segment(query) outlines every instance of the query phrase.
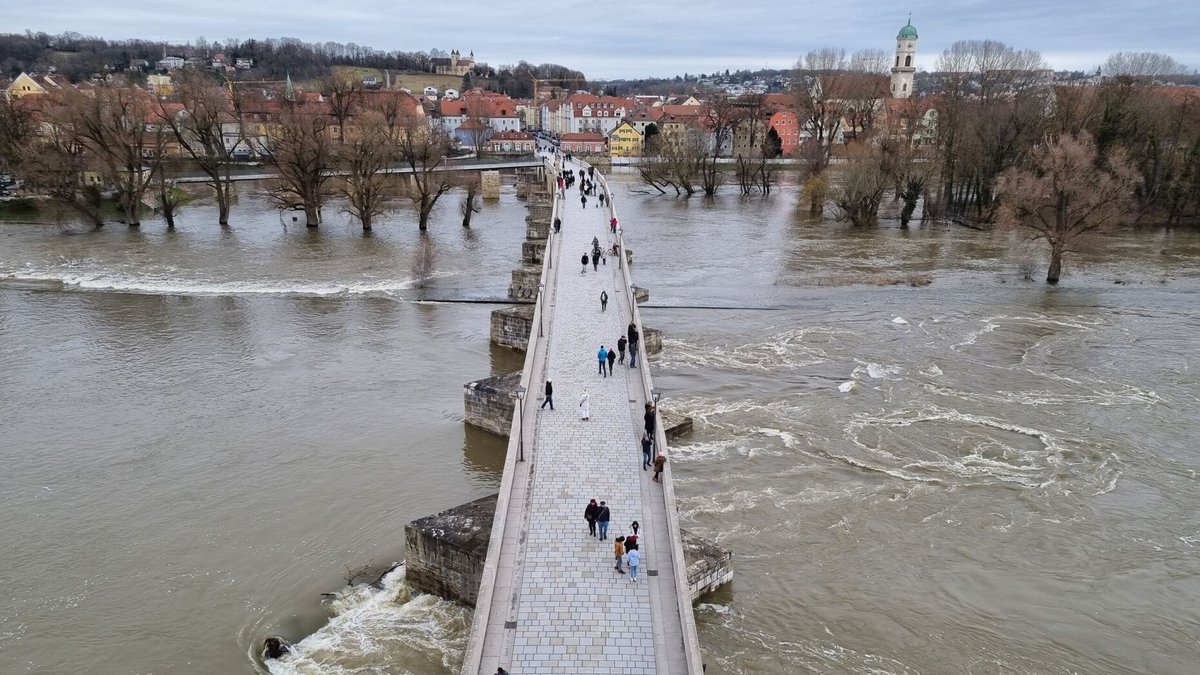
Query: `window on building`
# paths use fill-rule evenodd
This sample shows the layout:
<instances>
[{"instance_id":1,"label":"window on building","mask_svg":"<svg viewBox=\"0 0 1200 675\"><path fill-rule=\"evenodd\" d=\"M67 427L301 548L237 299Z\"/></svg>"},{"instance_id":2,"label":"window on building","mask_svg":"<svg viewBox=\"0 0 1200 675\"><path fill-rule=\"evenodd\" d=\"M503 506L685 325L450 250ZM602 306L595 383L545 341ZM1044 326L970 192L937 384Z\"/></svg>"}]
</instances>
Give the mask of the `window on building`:
<instances>
[{"instance_id":1,"label":"window on building","mask_svg":"<svg viewBox=\"0 0 1200 675\"><path fill-rule=\"evenodd\" d=\"M906 83L902 85L902 91L906 92L907 90L907 83Z\"/></svg>"},{"instance_id":2,"label":"window on building","mask_svg":"<svg viewBox=\"0 0 1200 675\"><path fill-rule=\"evenodd\" d=\"M905 67L911 67L912 57L910 56L906 56L905 59Z\"/></svg>"}]
</instances>

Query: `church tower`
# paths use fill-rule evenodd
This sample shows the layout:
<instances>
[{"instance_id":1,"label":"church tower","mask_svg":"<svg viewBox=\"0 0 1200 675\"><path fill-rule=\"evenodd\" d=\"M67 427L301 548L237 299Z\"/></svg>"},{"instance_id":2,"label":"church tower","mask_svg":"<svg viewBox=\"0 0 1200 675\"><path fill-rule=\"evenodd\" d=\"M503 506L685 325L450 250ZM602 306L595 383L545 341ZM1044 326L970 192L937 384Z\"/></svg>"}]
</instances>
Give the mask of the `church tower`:
<instances>
[{"instance_id":1,"label":"church tower","mask_svg":"<svg viewBox=\"0 0 1200 675\"><path fill-rule=\"evenodd\" d=\"M916 52L918 37L917 30L912 26L910 17L909 22L898 32L897 41L895 63L891 70L891 94L893 98L909 98L913 92Z\"/></svg>"}]
</instances>

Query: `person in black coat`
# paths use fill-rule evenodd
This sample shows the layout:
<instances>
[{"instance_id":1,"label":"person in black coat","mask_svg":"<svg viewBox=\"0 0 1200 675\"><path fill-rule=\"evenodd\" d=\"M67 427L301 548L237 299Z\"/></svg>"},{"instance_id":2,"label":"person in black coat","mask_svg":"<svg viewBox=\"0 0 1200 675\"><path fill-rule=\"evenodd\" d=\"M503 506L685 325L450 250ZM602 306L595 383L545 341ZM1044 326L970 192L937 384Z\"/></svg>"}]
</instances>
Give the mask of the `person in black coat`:
<instances>
[{"instance_id":1,"label":"person in black coat","mask_svg":"<svg viewBox=\"0 0 1200 675\"><path fill-rule=\"evenodd\" d=\"M596 536L596 523L600 508L594 498L592 498L586 508L584 515L587 522L590 536Z\"/></svg>"},{"instance_id":2,"label":"person in black coat","mask_svg":"<svg viewBox=\"0 0 1200 675\"><path fill-rule=\"evenodd\" d=\"M554 408L552 399L553 389L551 380L547 379L545 383L545 396L543 404L541 405L539 409L544 409L548 403L552 412Z\"/></svg>"},{"instance_id":3,"label":"person in black coat","mask_svg":"<svg viewBox=\"0 0 1200 675\"><path fill-rule=\"evenodd\" d=\"M627 332L628 344L630 355L630 362L629 364L631 368L636 368L637 355L640 341L640 337L635 324L631 322L628 327Z\"/></svg>"}]
</instances>

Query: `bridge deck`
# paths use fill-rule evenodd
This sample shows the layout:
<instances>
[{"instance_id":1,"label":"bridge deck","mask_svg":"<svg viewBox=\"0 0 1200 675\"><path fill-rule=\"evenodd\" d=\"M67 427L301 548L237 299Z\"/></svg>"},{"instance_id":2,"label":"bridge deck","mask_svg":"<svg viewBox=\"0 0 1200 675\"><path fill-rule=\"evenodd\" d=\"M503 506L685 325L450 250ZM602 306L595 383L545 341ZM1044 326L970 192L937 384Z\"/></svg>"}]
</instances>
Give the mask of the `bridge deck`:
<instances>
[{"instance_id":1,"label":"bridge deck","mask_svg":"<svg viewBox=\"0 0 1200 675\"><path fill-rule=\"evenodd\" d=\"M492 675L500 665L515 674L616 673L658 675L690 672L672 560L672 542L661 488L642 467L640 443L644 397L638 371L618 362L610 378L598 374L597 353L600 345L613 346L632 320L624 278L613 255L596 270L581 274L580 258L597 236L606 250L612 245L607 209L597 208L594 196L581 209L577 187L559 202L562 232L553 243L553 266L546 278L547 347L529 390L525 464L518 464L504 527L494 591L486 627L477 622L472 640L483 639L478 673ZM637 584L613 570L613 538L631 533L630 522L640 522L639 549L643 556ZM588 536L583 512L589 498L607 501L613 515L607 541ZM555 410L538 410L546 376L553 381ZM590 395L590 420L580 420L578 403L585 390ZM599 297L603 289L609 296L607 311L601 312Z\"/></svg>"}]
</instances>

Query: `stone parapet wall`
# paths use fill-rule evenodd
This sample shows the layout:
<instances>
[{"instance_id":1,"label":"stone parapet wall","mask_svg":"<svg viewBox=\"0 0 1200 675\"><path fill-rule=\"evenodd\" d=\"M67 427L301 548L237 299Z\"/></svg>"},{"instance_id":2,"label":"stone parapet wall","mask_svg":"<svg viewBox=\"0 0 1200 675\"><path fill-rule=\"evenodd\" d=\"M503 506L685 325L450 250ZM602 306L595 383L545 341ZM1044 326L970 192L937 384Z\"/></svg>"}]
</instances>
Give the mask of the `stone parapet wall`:
<instances>
[{"instance_id":1,"label":"stone parapet wall","mask_svg":"<svg viewBox=\"0 0 1200 675\"><path fill-rule=\"evenodd\" d=\"M520 382L521 373L517 372L494 376L465 384L465 423L505 437L509 435L515 408L515 399L511 396Z\"/></svg>"},{"instance_id":2,"label":"stone parapet wall","mask_svg":"<svg viewBox=\"0 0 1200 675\"><path fill-rule=\"evenodd\" d=\"M522 352L526 351L531 330L534 311L534 305L521 305L494 310L491 314L490 340L494 344L510 348Z\"/></svg>"}]
</instances>

